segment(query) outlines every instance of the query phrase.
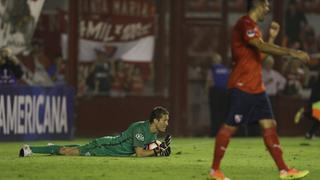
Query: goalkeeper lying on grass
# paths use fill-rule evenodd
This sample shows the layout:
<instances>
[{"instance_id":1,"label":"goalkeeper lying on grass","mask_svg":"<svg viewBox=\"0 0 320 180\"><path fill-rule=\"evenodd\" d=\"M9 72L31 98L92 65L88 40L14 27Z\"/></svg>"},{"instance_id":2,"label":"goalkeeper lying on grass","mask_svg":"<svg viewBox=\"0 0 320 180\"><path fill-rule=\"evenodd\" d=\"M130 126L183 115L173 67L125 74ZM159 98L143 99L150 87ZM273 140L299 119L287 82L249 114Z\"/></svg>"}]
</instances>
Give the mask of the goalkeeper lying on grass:
<instances>
[{"instance_id":1,"label":"goalkeeper lying on grass","mask_svg":"<svg viewBox=\"0 0 320 180\"><path fill-rule=\"evenodd\" d=\"M170 144L171 140L171 136L167 135L162 143L159 143L154 149L146 148L151 143L156 142L157 138L157 134L161 132L165 132L168 125L169 116L169 112L165 108L161 107L155 107L151 113L149 120L136 122L130 125L128 129L123 132L119 135L115 136L107 136L96 139L84 145L61 145L35 146L23 145L19 153L20 158L21 157L29 156L33 153L46 154L59 155L82 156L135 156L139 157L156 156L169 156L171 152Z\"/></svg>"}]
</instances>

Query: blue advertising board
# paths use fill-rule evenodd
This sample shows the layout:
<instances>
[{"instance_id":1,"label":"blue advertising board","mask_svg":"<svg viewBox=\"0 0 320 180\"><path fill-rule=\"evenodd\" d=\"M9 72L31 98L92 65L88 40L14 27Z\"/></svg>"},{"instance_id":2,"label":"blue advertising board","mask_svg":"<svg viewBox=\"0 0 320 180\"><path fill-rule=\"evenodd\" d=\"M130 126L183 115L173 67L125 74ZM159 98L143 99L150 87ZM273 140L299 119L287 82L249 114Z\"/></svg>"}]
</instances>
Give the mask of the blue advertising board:
<instances>
[{"instance_id":1,"label":"blue advertising board","mask_svg":"<svg viewBox=\"0 0 320 180\"><path fill-rule=\"evenodd\" d=\"M75 93L73 88L69 86L41 87L29 86L19 86L15 85L11 86L6 86L0 85L0 141L24 140L25 141L51 139L68 139L72 138L73 134L74 96Z\"/></svg>"}]
</instances>

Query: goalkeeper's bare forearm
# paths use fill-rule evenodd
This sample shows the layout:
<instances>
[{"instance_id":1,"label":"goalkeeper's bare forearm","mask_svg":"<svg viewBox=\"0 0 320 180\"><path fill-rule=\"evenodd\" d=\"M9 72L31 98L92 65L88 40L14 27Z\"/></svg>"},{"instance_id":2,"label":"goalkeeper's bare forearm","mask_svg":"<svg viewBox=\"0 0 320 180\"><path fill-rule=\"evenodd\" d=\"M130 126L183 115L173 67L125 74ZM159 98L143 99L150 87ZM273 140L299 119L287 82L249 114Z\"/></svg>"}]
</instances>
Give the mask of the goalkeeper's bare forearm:
<instances>
[{"instance_id":1,"label":"goalkeeper's bare forearm","mask_svg":"<svg viewBox=\"0 0 320 180\"><path fill-rule=\"evenodd\" d=\"M155 156L155 152L154 150L146 150L141 147L137 147L135 148L136 156L139 157L146 157ZM156 153L159 153L161 151L159 150L155 150L158 151L159 151L159 152Z\"/></svg>"}]
</instances>

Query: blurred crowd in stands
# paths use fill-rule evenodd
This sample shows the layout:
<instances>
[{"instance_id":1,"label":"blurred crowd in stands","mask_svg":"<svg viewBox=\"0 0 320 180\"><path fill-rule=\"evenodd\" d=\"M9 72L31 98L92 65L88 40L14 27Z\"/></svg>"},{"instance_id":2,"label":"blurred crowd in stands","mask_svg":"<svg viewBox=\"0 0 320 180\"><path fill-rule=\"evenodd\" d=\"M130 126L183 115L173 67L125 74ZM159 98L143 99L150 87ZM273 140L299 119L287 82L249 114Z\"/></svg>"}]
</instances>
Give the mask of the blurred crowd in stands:
<instances>
[{"instance_id":1,"label":"blurred crowd in stands","mask_svg":"<svg viewBox=\"0 0 320 180\"><path fill-rule=\"evenodd\" d=\"M291 48L303 50L310 54L312 61L311 65L305 65L298 61L285 58L279 61L278 57L274 57L268 56L264 64L264 79L268 94L272 96L283 94L290 96L297 96L307 98L310 94L310 89L316 81L319 75L320 43L320 32L316 32L314 25L309 23L304 11L299 3L302 1L290 0L285 13L284 22L284 35L281 41L281 45ZM131 95L146 95L152 93L153 84L153 62L139 63L128 62L118 59L109 59L103 52L96 50L96 59L91 63L79 63L78 76L78 95L99 94L120 97ZM62 85L66 84L66 65L67 61L60 55L48 57L45 52L44 44L35 41L29 48L25 50L17 56L13 56L17 61L20 67L22 72L14 82L21 84L40 86L45 86ZM191 42L188 51L188 55L198 57L197 62L200 62L199 58L210 57L211 59L212 49L216 49L219 45L218 41L214 38L209 38L205 35L199 35L197 40ZM206 74L210 63L189 63L193 65L189 70L199 74L199 78L194 79L190 78L193 82L206 79ZM210 36L219 36L219 29L216 27L201 28ZM201 48L200 43L207 44L212 48L207 53L191 49ZM227 65L231 62L230 59L222 59L223 64ZM201 34L201 32L194 29L195 33Z\"/></svg>"},{"instance_id":2,"label":"blurred crowd in stands","mask_svg":"<svg viewBox=\"0 0 320 180\"><path fill-rule=\"evenodd\" d=\"M44 52L43 46L38 43L33 43L32 46L25 50L21 53L17 55L13 54L11 49L7 47L4 47L1 49L2 59L8 59L7 62L12 62L16 67L10 66L1 69L1 78L3 79L4 75L3 72L8 72L12 75L12 79L15 79L15 81L10 81L2 82L2 84L16 84L38 86L44 86L65 85L65 68L66 62L59 56L58 56L51 60Z\"/></svg>"},{"instance_id":3,"label":"blurred crowd in stands","mask_svg":"<svg viewBox=\"0 0 320 180\"><path fill-rule=\"evenodd\" d=\"M117 60L111 60L107 59L100 53L99 53L95 62L87 66L87 73L80 73L78 95L105 95L113 97L119 97L143 95L147 95L152 93L151 87L152 79L153 81L151 69L152 69L151 63L136 63L126 62L119 59Z\"/></svg>"},{"instance_id":4,"label":"blurred crowd in stands","mask_svg":"<svg viewBox=\"0 0 320 180\"><path fill-rule=\"evenodd\" d=\"M305 98L309 97L310 93L310 90L314 85L319 75L320 43L320 34L316 34L314 28L308 21L304 12L301 8L300 1L290 0L285 15L285 32L284 37L282 41L282 45L291 48L305 51L311 56L311 62L308 66L298 61L287 58L282 59L280 68L276 68L279 72L277 76L272 77L267 80L265 76L265 81L267 89L270 88L275 88L271 86L277 86L277 90L274 95L278 93L282 93L286 95L293 96L299 96ZM270 72L268 65L264 64L265 74L269 71ZM276 84L268 83L274 79L275 83ZM286 80L284 82L283 76ZM272 59L274 57L268 57Z\"/></svg>"},{"instance_id":5,"label":"blurred crowd in stands","mask_svg":"<svg viewBox=\"0 0 320 180\"><path fill-rule=\"evenodd\" d=\"M78 95L106 95L114 97L122 97L130 95L145 95L151 93L152 73L152 63L138 63L126 62L119 59L117 60L111 60L105 56L103 52L97 51L96 59L91 63L86 63L86 71L82 71L81 68L78 78L79 84ZM1 78L2 76L1 84L16 84L38 86L53 86L66 85L66 65L67 61L60 56L57 56L52 59L45 54L43 46L40 43L36 42L29 48L16 56L12 54L10 48L1 48L1 63ZM12 74L12 80L3 80L8 78L7 71ZM5 59L11 59L9 68ZM80 65L79 67L84 67ZM4 70L4 68L9 70Z\"/></svg>"},{"instance_id":6,"label":"blurred crowd in stands","mask_svg":"<svg viewBox=\"0 0 320 180\"><path fill-rule=\"evenodd\" d=\"M86 94L84 93L95 94L108 95L112 97L124 97L130 95L147 95L153 92L150 89L153 78L152 68L152 63L138 63L126 62L119 59L115 60L111 60L105 56L103 52L97 51L97 58L94 63L90 65L87 77L83 79L80 83L79 94Z\"/></svg>"}]
</instances>

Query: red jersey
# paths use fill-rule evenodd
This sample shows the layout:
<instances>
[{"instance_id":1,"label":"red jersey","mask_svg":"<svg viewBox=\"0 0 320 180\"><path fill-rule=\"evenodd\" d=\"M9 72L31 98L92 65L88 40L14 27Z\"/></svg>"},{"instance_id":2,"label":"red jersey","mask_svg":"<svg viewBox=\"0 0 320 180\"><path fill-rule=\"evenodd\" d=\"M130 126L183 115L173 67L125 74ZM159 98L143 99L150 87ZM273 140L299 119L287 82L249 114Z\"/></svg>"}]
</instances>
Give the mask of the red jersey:
<instances>
[{"instance_id":1,"label":"red jersey","mask_svg":"<svg viewBox=\"0 0 320 180\"><path fill-rule=\"evenodd\" d=\"M228 84L228 88L236 88L246 92L254 94L263 92L265 89L262 78L262 65L263 55L258 49L254 47L249 44L249 40L256 38L262 38L262 34L259 28L255 22L248 16L244 16L239 19L232 31L232 50L233 68L229 78Z\"/></svg>"}]
</instances>

